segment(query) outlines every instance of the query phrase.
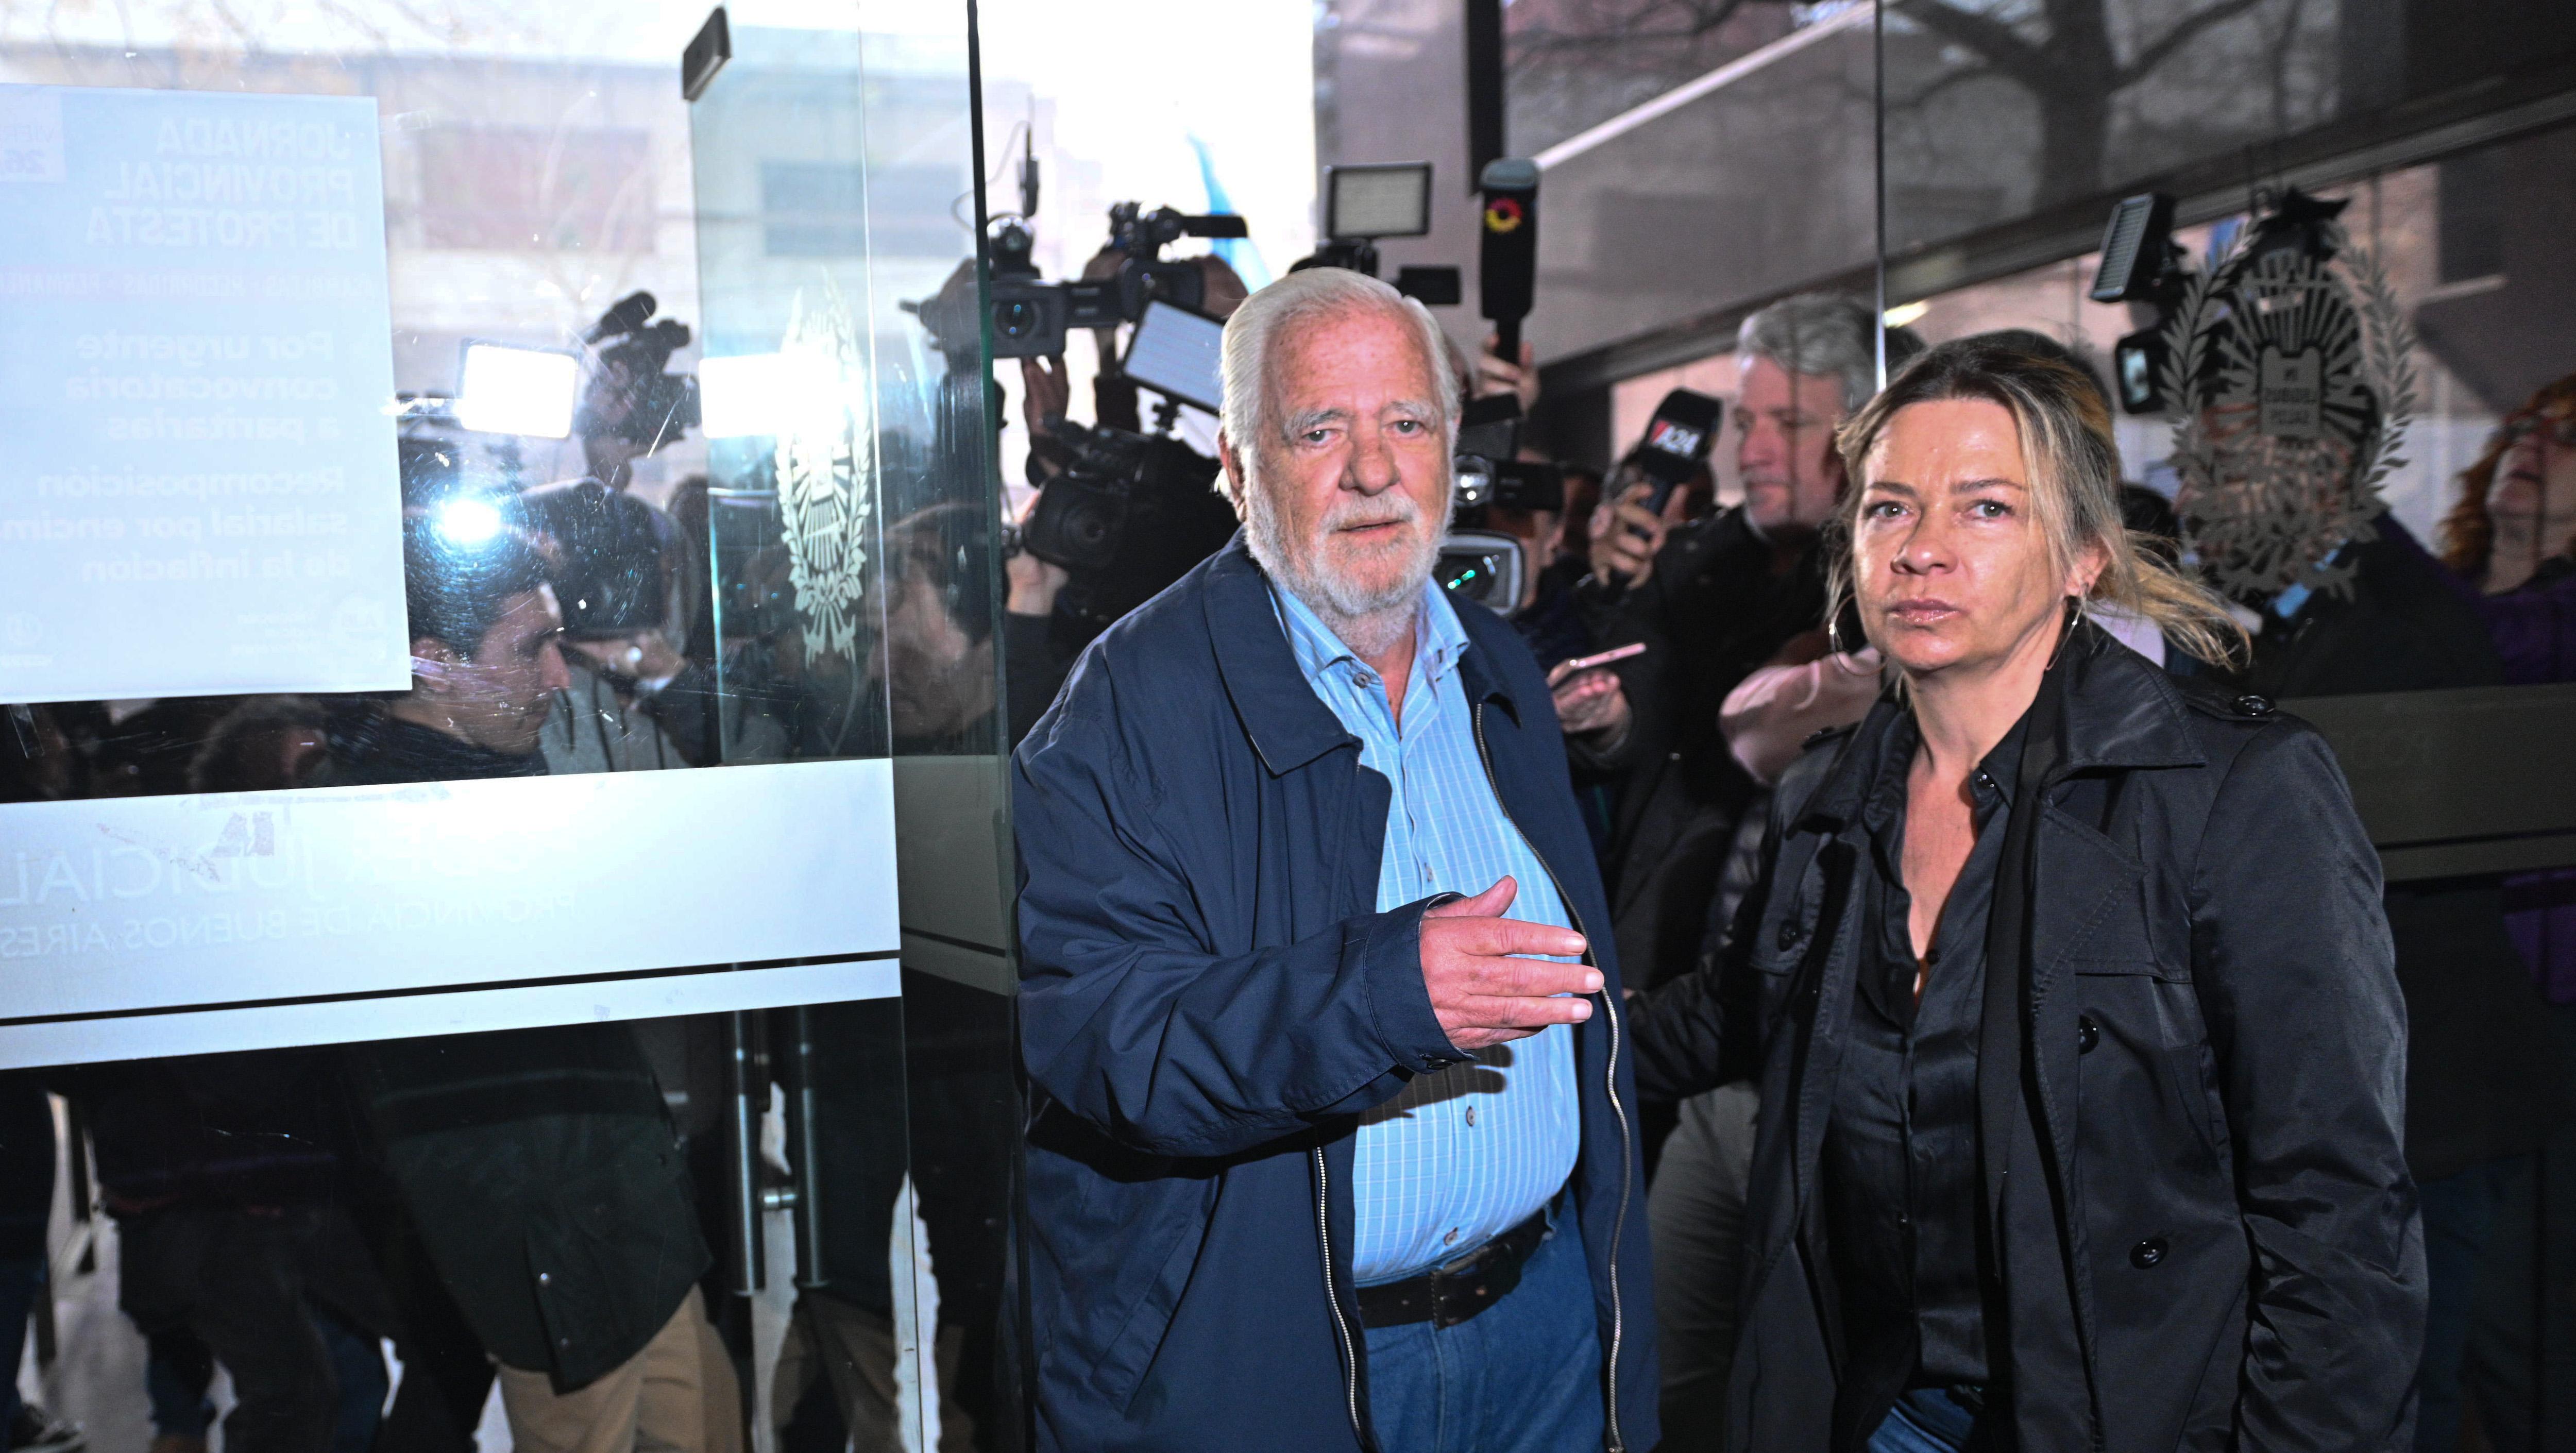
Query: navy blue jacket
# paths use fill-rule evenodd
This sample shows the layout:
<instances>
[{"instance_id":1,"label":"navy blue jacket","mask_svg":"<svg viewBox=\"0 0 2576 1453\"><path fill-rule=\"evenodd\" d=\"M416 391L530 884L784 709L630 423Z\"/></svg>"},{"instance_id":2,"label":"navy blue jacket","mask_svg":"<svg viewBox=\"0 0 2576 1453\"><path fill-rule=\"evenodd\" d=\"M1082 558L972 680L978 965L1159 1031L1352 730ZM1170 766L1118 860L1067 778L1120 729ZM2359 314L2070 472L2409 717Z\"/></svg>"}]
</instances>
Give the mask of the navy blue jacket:
<instances>
[{"instance_id":1,"label":"navy blue jacket","mask_svg":"<svg viewBox=\"0 0 2576 1453\"><path fill-rule=\"evenodd\" d=\"M1375 912L1389 787L1298 670L1258 569L1240 538L1097 639L1016 755L1013 806L1020 859L1021 1034L1032 1099L1026 1166L1041 1450L1377 1448L1369 1423L1365 1350L1351 1275L1353 1145L1358 1116L1420 1075L1464 1060L1438 1026L1418 964L1419 917L1433 899ZM1657 1381L1633 1086L1604 894L1571 788L1552 697L1526 648L1496 616L1465 604L1461 679L1500 801L1555 878L1607 982L1592 1018L1575 1028L1583 1136L1573 1187L1594 1284L1612 1450L1655 1446Z\"/></svg>"}]
</instances>

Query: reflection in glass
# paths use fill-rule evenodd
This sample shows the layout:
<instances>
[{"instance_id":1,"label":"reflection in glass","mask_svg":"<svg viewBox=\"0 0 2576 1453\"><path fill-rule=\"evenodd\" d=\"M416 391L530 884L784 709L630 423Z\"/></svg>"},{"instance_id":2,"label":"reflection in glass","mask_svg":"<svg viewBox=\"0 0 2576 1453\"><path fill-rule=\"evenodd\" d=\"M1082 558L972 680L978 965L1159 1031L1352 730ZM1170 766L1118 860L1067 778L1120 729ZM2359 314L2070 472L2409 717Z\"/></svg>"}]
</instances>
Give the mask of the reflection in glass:
<instances>
[{"instance_id":1,"label":"reflection in glass","mask_svg":"<svg viewBox=\"0 0 2576 1453\"><path fill-rule=\"evenodd\" d=\"M222 91L241 104L321 95L368 111L383 179L385 291L365 339L390 359L391 387L361 401L404 590L384 623L409 656L380 692L155 695L0 706L0 820L16 848L82 800L167 798L154 882L208 908L156 955L117 957L127 878L65 864L0 865L0 971L18 993L51 968L94 986L120 974L198 1018L145 1044L110 1020L73 1063L0 1074L0 1321L55 1327L42 1352L46 1412L78 1421L90 1446L460 1453L467 1449L1014 1448L1021 1434L1003 1276L1017 1119L999 932L998 784L996 490L980 339L934 343L905 303L977 292L968 11L939 2L865 36L839 11L820 29L735 28L735 57L691 108L671 64L699 18L546 5L430 21L382 7L242 19L150 6L122 33L0 28L0 78L104 95ZM305 885L370 887L383 921L261 938L273 994L198 1003L208 923L267 922L227 911L312 843L321 803L360 804L372 824ZM942 904L967 906L976 987L896 967L890 755L946 757L970 802L905 798L926 839L982 839L983 857L933 865ZM70 885L110 906L91 960L49 937ZM169 613L195 598L132 582L120 606ZM800 972L809 1004L723 985ZM727 1013L652 1011L703 978ZM793 919L835 952L763 948ZM462 802L485 815L461 838L435 815ZM425 960L432 982L391 983L389 965ZM209 531L234 505L174 507Z\"/></svg>"}]
</instances>

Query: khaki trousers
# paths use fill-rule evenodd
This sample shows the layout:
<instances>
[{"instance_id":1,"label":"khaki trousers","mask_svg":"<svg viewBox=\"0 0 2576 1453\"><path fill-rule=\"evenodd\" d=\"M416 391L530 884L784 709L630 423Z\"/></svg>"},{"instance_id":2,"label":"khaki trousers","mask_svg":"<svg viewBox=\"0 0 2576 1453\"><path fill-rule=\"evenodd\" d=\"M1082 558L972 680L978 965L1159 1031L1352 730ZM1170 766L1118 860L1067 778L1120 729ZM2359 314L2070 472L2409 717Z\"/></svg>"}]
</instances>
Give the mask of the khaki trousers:
<instances>
[{"instance_id":1,"label":"khaki trousers","mask_svg":"<svg viewBox=\"0 0 2576 1453\"><path fill-rule=\"evenodd\" d=\"M607 1375L570 1392L556 1392L549 1374L500 1366L498 1378L515 1453L742 1453L738 1381L728 1352L705 1314L699 1289L692 1287L670 1320L642 1350Z\"/></svg>"},{"instance_id":2,"label":"khaki trousers","mask_svg":"<svg viewBox=\"0 0 2576 1453\"><path fill-rule=\"evenodd\" d=\"M897 1372L898 1351L891 1320L831 1296L810 1294L799 1297L782 1352L773 1392L775 1425L783 1428L818 1370L828 1379L856 1453L900 1453ZM941 1426L937 1453L975 1453L975 1424L953 1396L963 1338L960 1327L937 1327L931 1357L939 1387Z\"/></svg>"}]
</instances>

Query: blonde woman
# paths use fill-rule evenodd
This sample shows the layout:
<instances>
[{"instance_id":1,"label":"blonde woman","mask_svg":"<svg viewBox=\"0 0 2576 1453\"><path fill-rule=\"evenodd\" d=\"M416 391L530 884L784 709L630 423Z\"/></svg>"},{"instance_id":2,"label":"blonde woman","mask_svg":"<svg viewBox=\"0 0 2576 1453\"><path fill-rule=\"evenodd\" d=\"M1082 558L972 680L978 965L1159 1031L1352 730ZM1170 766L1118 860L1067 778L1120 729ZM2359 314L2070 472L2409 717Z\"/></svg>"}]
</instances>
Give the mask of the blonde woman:
<instances>
[{"instance_id":1,"label":"blonde woman","mask_svg":"<svg viewBox=\"0 0 2576 1453\"><path fill-rule=\"evenodd\" d=\"M1787 770L1775 798L1763 869L1720 966L1664 989L1633 1014L1642 1095L1678 1098L1751 1073L1762 1083L1727 1446L1904 1452L1995 1447L2141 1453L2204 1447L2391 1449L2408 1446L2424 1301L2422 1237L2401 1146L2405 1028L2373 852L2324 740L2265 701L2178 682L2090 622L2098 607L2149 620L2176 646L2215 661L2242 649L2221 603L2134 542L2120 522L2117 464L2098 392L2065 364L1965 339L1923 355L1841 430L1849 490L1833 541L1833 599L1849 599L1901 688Z\"/></svg>"}]
</instances>

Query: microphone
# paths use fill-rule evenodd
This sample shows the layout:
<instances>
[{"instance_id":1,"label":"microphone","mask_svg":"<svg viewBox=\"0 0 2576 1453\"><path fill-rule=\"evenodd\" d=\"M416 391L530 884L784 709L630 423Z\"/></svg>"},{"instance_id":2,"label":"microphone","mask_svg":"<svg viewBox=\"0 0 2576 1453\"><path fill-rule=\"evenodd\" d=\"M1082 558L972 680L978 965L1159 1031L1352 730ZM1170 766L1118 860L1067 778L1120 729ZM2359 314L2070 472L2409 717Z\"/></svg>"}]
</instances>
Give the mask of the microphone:
<instances>
[{"instance_id":1,"label":"microphone","mask_svg":"<svg viewBox=\"0 0 2576 1453\"><path fill-rule=\"evenodd\" d=\"M1498 356L1517 365L1519 360L1521 323L1532 308L1535 280L1539 170L1533 160L1503 157L1487 164L1481 173L1482 215L1480 264L1481 314L1495 324Z\"/></svg>"}]
</instances>

